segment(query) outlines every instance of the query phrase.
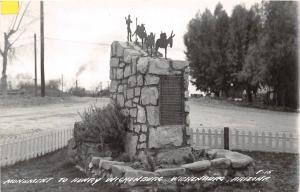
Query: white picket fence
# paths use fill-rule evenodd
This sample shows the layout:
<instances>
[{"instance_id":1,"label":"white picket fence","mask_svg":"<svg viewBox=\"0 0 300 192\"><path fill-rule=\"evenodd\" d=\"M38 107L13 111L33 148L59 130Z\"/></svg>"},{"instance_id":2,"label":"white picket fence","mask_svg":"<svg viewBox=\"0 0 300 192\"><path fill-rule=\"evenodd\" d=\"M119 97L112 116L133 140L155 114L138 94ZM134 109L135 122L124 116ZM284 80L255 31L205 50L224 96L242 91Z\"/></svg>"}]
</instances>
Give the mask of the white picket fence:
<instances>
[{"instance_id":1,"label":"white picket fence","mask_svg":"<svg viewBox=\"0 0 300 192\"><path fill-rule=\"evenodd\" d=\"M257 151L272 152L297 153L298 153L298 135L296 136L292 134L288 133L282 133L274 132L276 133L268 132L258 132L234 130L229 130L229 149L232 150ZM203 128L201 129L189 129L191 137L191 144L196 146L200 146L214 148L224 148L224 133L223 129L209 129Z\"/></svg>"},{"instance_id":2,"label":"white picket fence","mask_svg":"<svg viewBox=\"0 0 300 192\"><path fill-rule=\"evenodd\" d=\"M73 137L73 128L69 128L69 129L46 131L31 134L23 135L19 135L9 138L0 139L0 159L1 167L15 164L17 162L26 160L40 156L64 147L66 146L69 139Z\"/></svg>"},{"instance_id":3,"label":"white picket fence","mask_svg":"<svg viewBox=\"0 0 300 192\"><path fill-rule=\"evenodd\" d=\"M73 128L60 130L40 132L28 135L18 135L10 138L0 139L0 162L1 167L15 164L17 162L26 160L40 156L59 149L65 147L69 139L73 137ZM291 134L284 133L260 132L245 131L233 130L235 131L229 130L229 148L233 150L260 151L275 152L298 153L298 137ZM215 148L224 148L224 133L223 129L211 129L204 128L200 129L189 129L191 137L191 144L197 146Z\"/></svg>"}]
</instances>

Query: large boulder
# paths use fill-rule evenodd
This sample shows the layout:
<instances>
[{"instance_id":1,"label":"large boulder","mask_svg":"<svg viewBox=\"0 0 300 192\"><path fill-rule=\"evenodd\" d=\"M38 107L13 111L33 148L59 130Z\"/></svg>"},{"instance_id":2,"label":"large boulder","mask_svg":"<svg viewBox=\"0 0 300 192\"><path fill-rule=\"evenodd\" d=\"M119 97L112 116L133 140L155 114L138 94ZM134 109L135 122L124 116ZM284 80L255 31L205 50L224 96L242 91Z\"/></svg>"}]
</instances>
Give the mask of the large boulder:
<instances>
[{"instance_id":1,"label":"large boulder","mask_svg":"<svg viewBox=\"0 0 300 192\"><path fill-rule=\"evenodd\" d=\"M112 165L111 167L112 171L112 175L115 177L123 177L127 169L128 170L133 170L133 168L128 166L122 165Z\"/></svg>"},{"instance_id":2,"label":"large boulder","mask_svg":"<svg viewBox=\"0 0 300 192\"><path fill-rule=\"evenodd\" d=\"M130 157L134 157L136 154L136 149L138 141L138 136L133 134L134 133L127 133L126 135L125 150L128 154Z\"/></svg>"},{"instance_id":3,"label":"large boulder","mask_svg":"<svg viewBox=\"0 0 300 192\"><path fill-rule=\"evenodd\" d=\"M231 161L229 159L225 158L218 158L211 160L211 166L217 168L225 169L230 167L231 163Z\"/></svg>"},{"instance_id":4,"label":"large boulder","mask_svg":"<svg viewBox=\"0 0 300 192\"><path fill-rule=\"evenodd\" d=\"M144 87L143 89L142 87L141 94L141 102L143 105L147 105L149 104L153 105L157 105L158 95L159 97L158 93L158 89L155 87Z\"/></svg>"},{"instance_id":5,"label":"large boulder","mask_svg":"<svg viewBox=\"0 0 300 192\"><path fill-rule=\"evenodd\" d=\"M171 126L160 126L156 128L150 128L149 135L149 148L163 148L166 146L181 146L183 141L183 130L182 132L183 127L179 125L175 125Z\"/></svg>"},{"instance_id":6,"label":"large boulder","mask_svg":"<svg viewBox=\"0 0 300 192\"><path fill-rule=\"evenodd\" d=\"M150 74L163 75L169 75L170 71L170 69L169 60L164 59L160 58L151 58L149 65L149 72Z\"/></svg>"},{"instance_id":7,"label":"large boulder","mask_svg":"<svg viewBox=\"0 0 300 192\"><path fill-rule=\"evenodd\" d=\"M99 167L100 168L107 170L111 170L113 164L114 165L123 165L126 163L117 161L104 160L100 160Z\"/></svg>"},{"instance_id":8,"label":"large boulder","mask_svg":"<svg viewBox=\"0 0 300 192\"><path fill-rule=\"evenodd\" d=\"M140 57L137 64L137 71L140 73L145 74L147 71L149 61L149 57Z\"/></svg>"},{"instance_id":9,"label":"large boulder","mask_svg":"<svg viewBox=\"0 0 300 192\"><path fill-rule=\"evenodd\" d=\"M137 122L140 123L145 123L146 121L146 117L145 110L142 106L138 105L137 106Z\"/></svg>"},{"instance_id":10,"label":"large boulder","mask_svg":"<svg viewBox=\"0 0 300 192\"><path fill-rule=\"evenodd\" d=\"M159 107L155 106L146 106L147 116L148 122L151 126L155 126L159 125Z\"/></svg>"},{"instance_id":11,"label":"large boulder","mask_svg":"<svg viewBox=\"0 0 300 192\"><path fill-rule=\"evenodd\" d=\"M252 159L252 158L246 155L236 152L232 152L230 153L225 155L225 158L229 159L231 162L231 166L234 168L242 168L246 167L255 160Z\"/></svg>"},{"instance_id":12,"label":"large boulder","mask_svg":"<svg viewBox=\"0 0 300 192\"><path fill-rule=\"evenodd\" d=\"M98 168L99 166L100 161L103 160L107 160L111 161L112 159L112 157L104 157L92 156L91 161L89 165L89 168Z\"/></svg>"},{"instance_id":13,"label":"large boulder","mask_svg":"<svg viewBox=\"0 0 300 192\"><path fill-rule=\"evenodd\" d=\"M207 169L211 166L211 162L208 160L201 160L203 161L199 161L192 163L182 165L181 167L185 168L191 171L197 172L206 170Z\"/></svg>"},{"instance_id":14,"label":"large boulder","mask_svg":"<svg viewBox=\"0 0 300 192\"><path fill-rule=\"evenodd\" d=\"M191 147L184 147L176 149L171 149L163 150L157 153L156 157L158 164L165 163L171 164L175 163L178 164L185 163L189 163L186 161L193 161L192 157L193 159L192 151Z\"/></svg>"}]
</instances>

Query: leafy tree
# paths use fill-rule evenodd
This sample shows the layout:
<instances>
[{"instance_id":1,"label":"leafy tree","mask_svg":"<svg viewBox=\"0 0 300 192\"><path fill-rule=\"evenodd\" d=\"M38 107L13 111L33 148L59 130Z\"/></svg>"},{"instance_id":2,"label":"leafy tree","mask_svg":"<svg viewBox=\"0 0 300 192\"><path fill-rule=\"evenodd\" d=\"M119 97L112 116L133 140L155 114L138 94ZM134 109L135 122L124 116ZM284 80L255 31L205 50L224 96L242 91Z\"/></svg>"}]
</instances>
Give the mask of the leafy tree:
<instances>
[{"instance_id":1,"label":"leafy tree","mask_svg":"<svg viewBox=\"0 0 300 192\"><path fill-rule=\"evenodd\" d=\"M229 67L231 70L231 72L233 79L232 79L234 87L238 88L240 86L239 85L237 77L237 73L242 70L242 66L243 66L248 46L246 45L247 39L247 22L248 12L246 8L241 5L238 5L234 7L230 20L230 43L229 47L230 59L230 63Z\"/></svg>"},{"instance_id":2,"label":"leafy tree","mask_svg":"<svg viewBox=\"0 0 300 192\"><path fill-rule=\"evenodd\" d=\"M254 5L246 14L245 9L239 13L245 16L244 31L243 42L236 41L238 45L240 42L243 46L243 50L240 55L240 58L238 58L239 63L236 66L236 72L234 75L234 79L239 87L246 90L248 101L252 103L252 93L256 93L258 88L262 81L259 77L261 66L262 64L259 40L261 35L262 29L261 14L261 9L258 4ZM235 26L231 26L231 30L233 31L235 30ZM240 51L236 49L231 52L235 53ZM240 8L238 5L237 7L239 10ZM235 39L231 42L234 43ZM242 66L240 69L240 65ZM231 18L234 19L234 17Z\"/></svg>"},{"instance_id":3,"label":"leafy tree","mask_svg":"<svg viewBox=\"0 0 300 192\"><path fill-rule=\"evenodd\" d=\"M229 34L229 18L227 14L223 9L222 5L219 3L216 7L213 15L207 8L203 14L198 13L195 18L190 21L188 28L188 33L184 37L184 42L187 47L186 56L190 60L191 74L193 79L192 83L196 86L198 90L215 92L214 93L219 96L220 91L224 91L226 93L229 86L229 82L228 78L230 77L229 73L226 73L227 69L226 66L228 61L227 54L228 38L226 38Z\"/></svg>"},{"instance_id":4,"label":"leafy tree","mask_svg":"<svg viewBox=\"0 0 300 192\"><path fill-rule=\"evenodd\" d=\"M297 42L297 2L287 1L271 1L265 4L265 10L266 20L264 24L264 36L262 40L263 46L263 57L265 65L263 73L264 82L273 88L275 95L276 104L296 108L298 104L297 77L297 49L298 51Z\"/></svg>"},{"instance_id":5,"label":"leafy tree","mask_svg":"<svg viewBox=\"0 0 300 192\"><path fill-rule=\"evenodd\" d=\"M198 90L214 92L217 96L221 92L227 92L231 84L235 90L246 90L249 103L252 102L252 93L256 94L257 90L262 86L270 87L274 91L275 95L276 104L291 107L297 107L298 103L297 78L297 2L270 1L257 4L248 9L241 5L235 6L230 17L227 14L223 9L220 3L216 6L213 15L209 10L205 10L202 14L198 13L190 22L188 26L188 31L184 37L184 41L187 48L186 55L190 63L192 82Z\"/></svg>"},{"instance_id":6,"label":"leafy tree","mask_svg":"<svg viewBox=\"0 0 300 192\"><path fill-rule=\"evenodd\" d=\"M184 37L184 42L187 47L186 56L190 62L191 72L191 76L195 80L191 82L196 86L198 90L209 91L216 91L214 80L214 76L216 72L216 67L214 62L215 58L213 56L213 50L212 50L214 30L214 18L211 12L207 8L203 14L198 13L195 18L190 21L188 28L188 33Z\"/></svg>"},{"instance_id":7,"label":"leafy tree","mask_svg":"<svg viewBox=\"0 0 300 192\"><path fill-rule=\"evenodd\" d=\"M222 91L227 95L227 92L230 86L230 72L228 69L228 55L229 33L229 18L226 12L223 8L221 4L219 3L216 7L214 12L215 22L214 41L213 48L214 52L214 56L217 68L216 69L216 73L215 82L217 90Z\"/></svg>"}]
</instances>

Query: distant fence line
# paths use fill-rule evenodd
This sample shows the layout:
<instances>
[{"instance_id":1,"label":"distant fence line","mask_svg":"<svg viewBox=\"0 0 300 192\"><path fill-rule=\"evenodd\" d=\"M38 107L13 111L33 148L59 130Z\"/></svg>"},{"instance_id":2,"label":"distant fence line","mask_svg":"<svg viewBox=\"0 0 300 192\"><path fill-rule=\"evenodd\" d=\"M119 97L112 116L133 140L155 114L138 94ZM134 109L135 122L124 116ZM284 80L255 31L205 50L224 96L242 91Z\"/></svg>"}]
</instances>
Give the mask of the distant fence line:
<instances>
[{"instance_id":1,"label":"distant fence line","mask_svg":"<svg viewBox=\"0 0 300 192\"><path fill-rule=\"evenodd\" d=\"M15 164L17 162L26 160L41 156L46 154L57 150L66 146L69 139L73 137L73 128L66 129L49 131L44 131L36 133L23 135L19 135L9 138L0 139L0 159L1 167Z\"/></svg>"},{"instance_id":2,"label":"distant fence line","mask_svg":"<svg viewBox=\"0 0 300 192\"><path fill-rule=\"evenodd\" d=\"M233 131L229 129L229 149L232 150L257 151L268 152L298 153L298 136L290 133L267 132L249 131L245 131L235 130ZM199 146L213 148L224 148L224 129L210 129L202 128L200 129L189 129L191 137L191 144L195 146Z\"/></svg>"}]
</instances>

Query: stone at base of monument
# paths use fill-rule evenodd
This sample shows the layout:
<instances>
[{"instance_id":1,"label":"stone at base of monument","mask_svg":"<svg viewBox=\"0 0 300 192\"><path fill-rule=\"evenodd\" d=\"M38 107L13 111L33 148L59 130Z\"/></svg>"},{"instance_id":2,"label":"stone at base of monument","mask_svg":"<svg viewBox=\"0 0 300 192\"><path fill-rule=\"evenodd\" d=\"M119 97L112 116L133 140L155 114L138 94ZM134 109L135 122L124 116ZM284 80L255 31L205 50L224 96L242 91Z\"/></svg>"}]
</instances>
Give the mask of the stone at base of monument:
<instances>
[{"instance_id":1,"label":"stone at base of monument","mask_svg":"<svg viewBox=\"0 0 300 192\"><path fill-rule=\"evenodd\" d=\"M157 162L159 164L179 164L186 163L191 159L190 161L193 161L192 157L193 158L191 147L182 147L184 148L172 149L165 149L158 152L156 156Z\"/></svg>"},{"instance_id":2,"label":"stone at base of monument","mask_svg":"<svg viewBox=\"0 0 300 192\"><path fill-rule=\"evenodd\" d=\"M95 164L95 160L100 160L99 166L93 166L89 171L93 177L102 177L103 179L124 178L131 178L127 183L117 179L112 182L117 185L121 184L122 188L135 189L142 191L148 189L149 186L159 189L173 191L178 191L178 187L187 191L201 190L205 190L216 187L220 183L225 182L237 177L242 178L251 177L255 176L254 167L254 162L252 158L246 155L240 153L227 150L217 149L212 149L205 152L200 159L196 159L194 162L188 163L175 164L169 163L169 167L161 168L159 166L153 171L146 170L143 166L133 168L136 164L136 162L120 162L105 160L109 158L109 157L92 158L91 163ZM181 152L188 156L192 151L190 147L186 147L162 152L160 158L165 158L172 153L178 154ZM217 153L222 156L224 155L228 157L214 158L210 159L208 156ZM245 159L249 160L249 162L245 163ZM193 178L199 179L196 181L191 179ZM237 168L235 164L241 166Z\"/></svg>"}]
</instances>

